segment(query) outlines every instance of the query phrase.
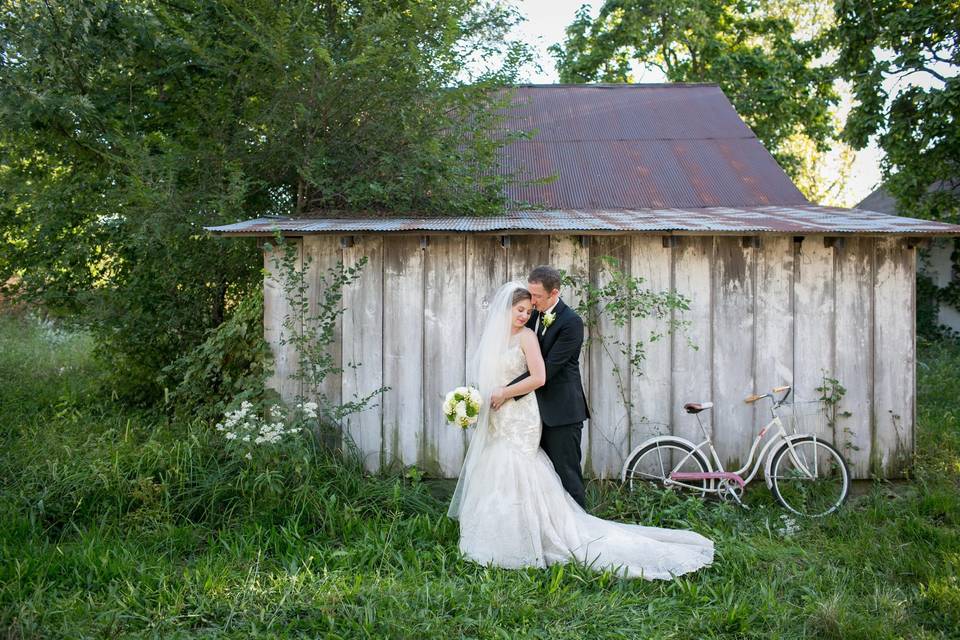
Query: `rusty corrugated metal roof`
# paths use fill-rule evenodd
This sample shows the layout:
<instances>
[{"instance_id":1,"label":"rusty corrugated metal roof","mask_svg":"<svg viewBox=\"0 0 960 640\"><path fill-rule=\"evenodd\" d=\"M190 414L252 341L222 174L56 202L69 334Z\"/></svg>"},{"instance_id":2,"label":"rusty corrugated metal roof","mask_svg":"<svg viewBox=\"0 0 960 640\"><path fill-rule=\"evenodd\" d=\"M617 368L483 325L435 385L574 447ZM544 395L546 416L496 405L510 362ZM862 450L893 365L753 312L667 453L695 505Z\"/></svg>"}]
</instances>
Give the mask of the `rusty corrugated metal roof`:
<instances>
[{"instance_id":1,"label":"rusty corrugated metal roof","mask_svg":"<svg viewBox=\"0 0 960 640\"><path fill-rule=\"evenodd\" d=\"M500 216L485 217L465 216L423 217L402 216L390 217L284 218L260 218L223 226L205 227L211 232L228 235L271 235L277 231L293 235L329 233L402 233L407 232L440 233L461 232L486 233L561 232L600 233L787 234L792 235L845 234L960 235L960 227L932 221L900 217L870 211L803 205L793 206L725 207L695 208L538 211L513 212Z\"/></svg>"},{"instance_id":2,"label":"rusty corrugated metal roof","mask_svg":"<svg viewBox=\"0 0 960 640\"><path fill-rule=\"evenodd\" d=\"M276 229L286 233L521 232L642 233L899 234L960 235L960 226L888 215L872 211L811 206L739 116L716 84L650 84L646 85L529 85L517 87L515 103L507 112L506 127L537 132L533 139L517 141L502 149L503 172L518 172L527 179L555 178L548 183L510 186L507 195L516 201L535 205L492 217L448 216L332 217L322 212L305 219L265 218L206 228L216 233L235 235L271 235Z\"/></svg>"},{"instance_id":3,"label":"rusty corrugated metal roof","mask_svg":"<svg viewBox=\"0 0 960 640\"><path fill-rule=\"evenodd\" d=\"M506 193L511 199L549 210L582 210L726 207L809 204L741 118L718 86L711 84L645 84L637 85L527 85L517 87L513 107L507 110L506 128L536 132L532 140L519 140L502 149L503 172L516 172L526 180L554 179L546 184L510 185Z\"/></svg>"}]
</instances>

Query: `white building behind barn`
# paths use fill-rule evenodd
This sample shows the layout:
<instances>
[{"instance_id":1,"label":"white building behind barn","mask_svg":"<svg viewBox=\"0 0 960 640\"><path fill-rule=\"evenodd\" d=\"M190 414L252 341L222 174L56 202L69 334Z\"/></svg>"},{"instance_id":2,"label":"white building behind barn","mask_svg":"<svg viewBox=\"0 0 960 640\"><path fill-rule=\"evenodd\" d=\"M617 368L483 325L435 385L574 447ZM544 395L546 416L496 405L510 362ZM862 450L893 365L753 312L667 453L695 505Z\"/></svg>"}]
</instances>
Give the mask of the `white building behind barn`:
<instances>
[{"instance_id":1,"label":"white building behind barn","mask_svg":"<svg viewBox=\"0 0 960 640\"><path fill-rule=\"evenodd\" d=\"M311 300L320 299L320 275L341 261L348 266L367 256L360 280L345 292L335 359L362 364L326 381L326 395L343 401L387 385L377 405L347 418L343 427L360 449L368 470L415 465L434 475L452 477L458 473L470 434L446 425L440 408L444 392L465 382L466 359L484 320L484 300L506 279L524 279L532 266L548 263L602 285L598 258L609 255L655 290L674 289L691 299L689 335L650 343L642 372L621 361L629 407L619 398L613 367L601 349L586 347L580 361L592 416L584 431L584 470L594 477L615 477L631 448L653 434L672 432L696 439L696 423L681 410L684 401L713 400L715 411L702 414L726 462L743 460L766 408L743 404L746 394L792 383L800 399L814 400L825 377L837 379L847 390L839 409L850 414L819 433L846 453L856 478L901 476L913 453L915 420L915 248L919 240L934 235L960 235L960 227L866 211L819 207L807 202L714 85L553 85L519 87L512 125L538 131L532 140L517 141L504 150L504 165L535 178L555 176L551 182L512 187L510 197L536 206L491 217L324 217L255 219L208 229L224 236L271 236L278 230L293 243L307 272ZM265 331L277 361L271 384L291 400L301 391L293 375L297 357L281 339L283 317L288 313L282 289L272 275L265 280ZM649 334L649 320L621 328L602 327L627 339Z\"/></svg>"}]
</instances>

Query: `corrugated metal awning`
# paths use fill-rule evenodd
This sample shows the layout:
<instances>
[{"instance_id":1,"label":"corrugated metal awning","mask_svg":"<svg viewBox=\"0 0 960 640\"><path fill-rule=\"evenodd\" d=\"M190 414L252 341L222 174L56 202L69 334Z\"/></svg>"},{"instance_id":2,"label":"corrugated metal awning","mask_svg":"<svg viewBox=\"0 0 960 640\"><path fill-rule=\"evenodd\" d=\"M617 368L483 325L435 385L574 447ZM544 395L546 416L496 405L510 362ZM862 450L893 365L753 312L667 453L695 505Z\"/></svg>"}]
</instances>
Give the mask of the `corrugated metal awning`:
<instances>
[{"instance_id":1,"label":"corrugated metal awning","mask_svg":"<svg viewBox=\"0 0 960 640\"><path fill-rule=\"evenodd\" d=\"M269 236L278 231L288 235L335 233L563 233L593 234L600 233L695 234L701 235L732 234L844 235L848 234L943 235L960 236L960 226L925 220L901 217L870 211L806 205L795 206L719 207L684 209L638 209L529 211L513 212L498 216L448 216L426 217L404 216L378 217L280 218L259 218L226 225L205 227L210 232L227 235Z\"/></svg>"}]
</instances>

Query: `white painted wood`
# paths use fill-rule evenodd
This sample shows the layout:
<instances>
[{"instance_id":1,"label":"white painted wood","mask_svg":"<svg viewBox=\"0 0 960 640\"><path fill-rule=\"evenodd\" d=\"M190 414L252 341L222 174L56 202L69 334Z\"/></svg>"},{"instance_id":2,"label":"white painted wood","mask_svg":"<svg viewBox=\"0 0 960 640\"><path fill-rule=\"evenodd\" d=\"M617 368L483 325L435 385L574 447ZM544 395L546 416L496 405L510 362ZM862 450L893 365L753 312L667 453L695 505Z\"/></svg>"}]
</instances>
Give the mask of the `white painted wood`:
<instances>
[{"instance_id":1,"label":"white painted wood","mask_svg":"<svg viewBox=\"0 0 960 640\"><path fill-rule=\"evenodd\" d=\"M713 400L712 348L713 344L711 316L712 299L711 272L711 262L713 258L713 237L678 237L678 244L672 249L674 290L690 299L690 310L675 315L678 319L691 321L685 332L677 332L672 339L672 388L671 410L673 433L696 442L703 441L703 435L695 418L683 410L684 403ZM711 410L698 414L707 434L712 432L713 416Z\"/></svg>"},{"instance_id":2,"label":"white painted wood","mask_svg":"<svg viewBox=\"0 0 960 640\"><path fill-rule=\"evenodd\" d=\"M502 246L498 236L489 236L473 235L467 237L465 267L466 278L465 327L466 383L476 386L478 382L470 376L470 363L474 355L487 319L487 310L498 288L506 282L507 249ZM475 428L470 428L466 431L467 447L475 432Z\"/></svg>"},{"instance_id":3,"label":"white painted wood","mask_svg":"<svg viewBox=\"0 0 960 640\"><path fill-rule=\"evenodd\" d=\"M285 238L286 248L278 246L264 250L264 335L273 355L273 370L266 383L268 387L277 391L285 402L293 403L301 392L301 386L297 374L299 367L299 360L296 347L289 339L302 331L302 317L294 313L284 289L282 259L285 250L289 249L295 252L296 270L302 270L302 244L299 239ZM284 327L284 321L288 316L295 322L293 327Z\"/></svg>"},{"instance_id":4,"label":"white painted wood","mask_svg":"<svg viewBox=\"0 0 960 640\"><path fill-rule=\"evenodd\" d=\"M671 430L671 337L669 333L669 317L659 320L654 317L632 320L631 335L633 343L643 339L646 356L641 368L631 370L631 419L630 450L651 437L670 434ZM632 276L644 279L641 286L657 293L669 291L671 287L671 273L672 251L670 247L664 247L662 238L658 236L633 236L632 241Z\"/></svg>"},{"instance_id":5,"label":"white painted wood","mask_svg":"<svg viewBox=\"0 0 960 640\"><path fill-rule=\"evenodd\" d=\"M901 477L909 462L914 444L915 399L915 350L914 303L915 261L914 250L906 248L901 238L883 238L876 240L874 310L875 337L874 342L874 409L875 427L872 458L874 470L886 477Z\"/></svg>"},{"instance_id":6,"label":"white painted wood","mask_svg":"<svg viewBox=\"0 0 960 640\"><path fill-rule=\"evenodd\" d=\"M582 281L589 281L589 244L585 246L581 244L579 236L550 236L548 265L549 264ZM584 346L580 355L580 363L581 381L586 395L590 389L589 372L589 328L585 323L584 330ZM590 421L586 419L581 437L581 463L584 473L593 473L588 464ZM575 311L581 302L581 292L572 287L564 287L561 291L561 299Z\"/></svg>"},{"instance_id":7,"label":"white painted wood","mask_svg":"<svg viewBox=\"0 0 960 640\"><path fill-rule=\"evenodd\" d=\"M762 238L762 248L757 252L756 275L755 333L754 355L755 359L755 380L753 393L765 394L775 387L794 384L793 348L794 320L793 300L794 278L794 246L791 236L770 236ZM756 405L753 424L766 423L770 417L768 406Z\"/></svg>"},{"instance_id":8,"label":"white painted wood","mask_svg":"<svg viewBox=\"0 0 960 640\"><path fill-rule=\"evenodd\" d=\"M423 467L430 473L446 477L456 477L462 465L467 439L463 430L446 422L441 408L446 392L465 383L465 359L466 293L465 260L466 244L464 236L433 236L425 254L424 357L423 361L425 433Z\"/></svg>"},{"instance_id":9,"label":"white painted wood","mask_svg":"<svg viewBox=\"0 0 960 640\"><path fill-rule=\"evenodd\" d=\"M420 463L424 439L423 391L424 253L417 236L387 236L384 241L384 300L383 305L384 329L384 382L390 388L383 395L384 464L391 468L399 468Z\"/></svg>"},{"instance_id":10,"label":"white painted wood","mask_svg":"<svg viewBox=\"0 0 960 640\"><path fill-rule=\"evenodd\" d=\"M762 395L777 387L794 384L793 350L794 346L794 243L790 236L764 236L756 256L756 289L754 359L754 392ZM755 437L761 425L765 425L771 418L769 401L752 404L754 430L751 437Z\"/></svg>"},{"instance_id":11,"label":"white painted wood","mask_svg":"<svg viewBox=\"0 0 960 640\"><path fill-rule=\"evenodd\" d=\"M309 302L307 318L314 326L306 328L311 331L319 331L316 326L316 319L326 291L341 271L342 252L338 237L329 235L310 235L303 238L304 267L306 271L306 282L309 286L307 293ZM316 401L323 401L332 405L340 405L342 396L342 377L340 373L334 373L326 376L320 385L315 395L311 389L304 389L304 395ZM338 316L334 332L333 341L328 350L335 368L342 368L342 319ZM342 308L342 300L336 306L337 310Z\"/></svg>"},{"instance_id":12,"label":"white painted wood","mask_svg":"<svg viewBox=\"0 0 960 640\"><path fill-rule=\"evenodd\" d=\"M507 250L507 274L509 279L525 283L531 269L536 266L549 263L549 235L518 235L509 237L510 245Z\"/></svg>"},{"instance_id":13,"label":"white painted wood","mask_svg":"<svg viewBox=\"0 0 960 640\"><path fill-rule=\"evenodd\" d=\"M383 237L371 235L355 236L354 245L343 250L344 266L349 269L364 257L368 259L357 280L344 289L343 344L344 371L342 378L342 393L345 403L366 396L384 386L382 352L383 339ZM365 410L346 417L344 423L344 434L356 445L365 469L374 473L380 469L383 444L382 432L383 400L378 394Z\"/></svg>"},{"instance_id":14,"label":"white painted wood","mask_svg":"<svg viewBox=\"0 0 960 640\"><path fill-rule=\"evenodd\" d=\"M370 409L345 420L344 431L360 445L367 470L379 470L382 461L394 465L418 464L430 473L453 478L459 471L467 437L446 424L440 412L442 395L465 380L466 355L478 336L485 316L469 309L481 302L484 293L512 277L525 281L529 268L543 263L588 274L588 263L601 255L620 252L634 275L645 277L653 289L674 287L691 298L692 308L683 316L693 322L687 333L648 346L645 376L631 371L627 384L634 414L628 417L617 399L612 367L596 353L582 356L582 372L594 419L585 432L585 470L589 476L612 477L629 448L652 434L654 425L670 424L674 432L699 442L696 420L681 410L684 401L715 400L717 409L701 415L725 458L741 455L754 434L758 419L746 419L750 432L739 430L743 385L761 393L776 385L793 383L800 400L816 400L824 374L837 378L848 390L841 409L853 413L832 432L818 435L840 444L858 478L873 473L895 477L902 474L913 450L915 415L914 252L897 239L847 238L844 249L824 248L822 237L807 237L796 253L790 237L765 237L761 249L742 249L736 239L685 236L673 250L663 248L659 237L592 237L593 251L582 248L575 236L512 236L510 248L501 247L499 236L433 236L427 250L420 250L418 237L360 236L353 248L341 250L337 237L317 236L288 240L297 249L300 269L306 260L311 316L322 294L320 276L343 255L348 264L366 254L372 258L357 284L345 290L340 363L361 362L323 385L338 403L385 385L394 387ZM264 333L277 361L268 384L292 402L300 392L295 346L281 344L283 318L290 311L281 285L272 274L271 253L264 252ZM632 340L648 332L646 321L634 321L624 334ZM565 290L564 300L573 307L577 298ZM754 409L765 422L767 408ZM700 347L691 351L688 338ZM842 446L849 440L858 450Z\"/></svg>"},{"instance_id":15,"label":"white painted wood","mask_svg":"<svg viewBox=\"0 0 960 640\"><path fill-rule=\"evenodd\" d=\"M723 236L715 238L713 284L713 381L715 407L713 411L713 425L716 448L726 470L739 469L745 463L755 433L753 408L742 400L755 389L754 370L754 276L757 248L744 248L740 238Z\"/></svg>"},{"instance_id":16,"label":"white painted wood","mask_svg":"<svg viewBox=\"0 0 960 640\"><path fill-rule=\"evenodd\" d=\"M851 472L855 478L869 478L869 466L871 449L873 376L872 304L873 300L873 258L874 242L872 238L847 237L843 248L836 251L835 258L836 302L835 343L836 347L836 377L847 391L838 407L838 415L834 429L834 441L849 463ZM850 412L847 418L839 414Z\"/></svg>"},{"instance_id":17,"label":"white painted wood","mask_svg":"<svg viewBox=\"0 0 960 640\"><path fill-rule=\"evenodd\" d=\"M629 451L630 415L627 405L631 396L631 378L629 362L617 342L630 343L630 323L617 327L609 313L601 313L590 347L590 377L589 400L591 411L589 442L589 463L593 476L601 478L618 478L624 458ZM619 270L630 273L632 254L630 237L625 236L602 236L594 239L591 249L590 276L592 284L600 289L612 280L609 268L604 268L601 258L606 256L616 259Z\"/></svg>"},{"instance_id":18,"label":"white painted wood","mask_svg":"<svg viewBox=\"0 0 960 640\"><path fill-rule=\"evenodd\" d=\"M794 264L795 270L794 300L795 318L794 359L795 399L800 402L817 400L821 393L815 390L823 385L825 377L835 377L834 343L832 337L834 333L835 314L834 249L824 246L823 237L809 236L798 246ZM833 443L834 435L824 419L803 425L803 431L812 430L819 437Z\"/></svg>"}]
</instances>

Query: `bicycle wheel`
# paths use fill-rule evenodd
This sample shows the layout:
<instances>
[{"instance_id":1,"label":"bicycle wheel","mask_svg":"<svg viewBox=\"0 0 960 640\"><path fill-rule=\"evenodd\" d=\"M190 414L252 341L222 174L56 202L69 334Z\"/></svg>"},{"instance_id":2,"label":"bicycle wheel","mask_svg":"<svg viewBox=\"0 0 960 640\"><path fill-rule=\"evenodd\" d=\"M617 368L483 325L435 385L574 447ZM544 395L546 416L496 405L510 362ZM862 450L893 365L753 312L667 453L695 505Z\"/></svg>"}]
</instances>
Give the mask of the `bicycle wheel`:
<instances>
[{"instance_id":1,"label":"bicycle wheel","mask_svg":"<svg viewBox=\"0 0 960 640\"><path fill-rule=\"evenodd\" d=\"M641 447L630 459L624 468L623 480L627 482L631 491L641 490L645 488L686 488L704 494L711 488L712 480L684 481L682 485L665 482L672 472L708 472L709 468L705 459L699 451L693 450L685 441L672 440L660 440Z\"/></svg>"},{"instance_id":2,"label":"bicycle wheel","mask_svg":"<svg viewBox=\"0 0 960 640\"><path fill-rule=\"evenodd\" d=\"M850 478L848 466L842 455L830 444L809 435L792 440L793 455L790 454L790 446L785 442L773 455L770 468L771 489L776 499L786 508L796 514L809 517L821 517L836 511L843 503L849 494Z\"/></svg>"}]
</instances>

